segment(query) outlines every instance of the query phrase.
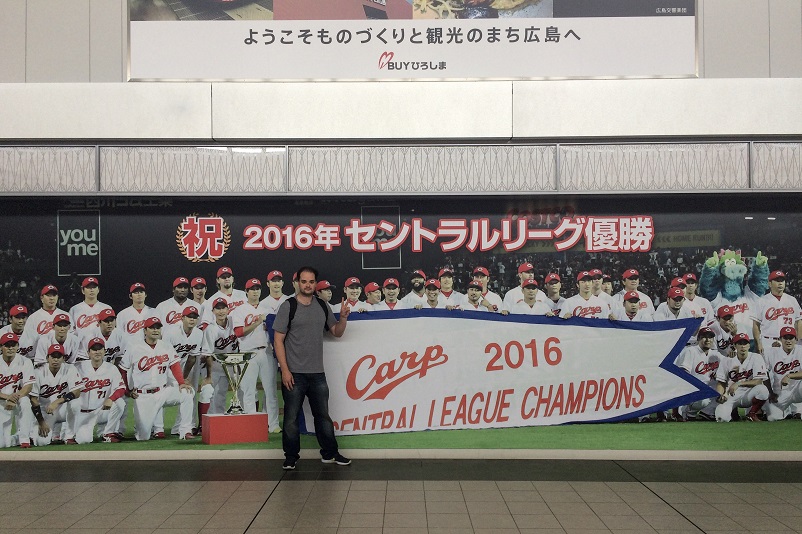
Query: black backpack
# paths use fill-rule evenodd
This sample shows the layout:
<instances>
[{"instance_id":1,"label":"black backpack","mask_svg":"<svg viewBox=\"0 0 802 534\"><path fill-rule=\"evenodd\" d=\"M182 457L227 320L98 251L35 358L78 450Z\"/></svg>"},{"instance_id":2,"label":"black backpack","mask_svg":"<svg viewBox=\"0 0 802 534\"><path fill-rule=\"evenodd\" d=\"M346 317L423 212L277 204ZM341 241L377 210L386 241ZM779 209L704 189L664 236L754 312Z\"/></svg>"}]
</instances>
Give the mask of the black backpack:
<instances>
[{"instance_id":1,"label":"black backpack","mask_svg":"<svg viewBox=\"0 0 802 534\"><path fill-rule=\"evenodd\" d=\"M294 296L287 299L290 307L287 328L287 332L289 332L292 321L297 310L298 304L297 300L295 296ZM325 314L324 331L329 331L328 321L329 315L329 307L326 302L321 299L315 295L314 298L319 304L323 310Z\"/></svg>"}]
</instances>

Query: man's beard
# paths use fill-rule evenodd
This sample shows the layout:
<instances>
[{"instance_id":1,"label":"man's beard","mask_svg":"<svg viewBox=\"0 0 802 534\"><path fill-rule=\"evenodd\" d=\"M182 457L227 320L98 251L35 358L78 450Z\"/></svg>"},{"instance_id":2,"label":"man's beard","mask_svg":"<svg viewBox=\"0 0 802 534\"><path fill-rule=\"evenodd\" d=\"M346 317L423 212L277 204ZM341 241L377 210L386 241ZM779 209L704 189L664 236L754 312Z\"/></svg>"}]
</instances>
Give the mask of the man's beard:
<instances>
[{"instance_id":1,"label":"man's beard","mask_svg":"<svg viewBox=\"0 0 802 534\"><path fill-rule=\"evenodd\" d=\"M424 286L424 282L415 282L412 287L414 291L419 292L423 290Z\"/></svg>"}]
</instances>

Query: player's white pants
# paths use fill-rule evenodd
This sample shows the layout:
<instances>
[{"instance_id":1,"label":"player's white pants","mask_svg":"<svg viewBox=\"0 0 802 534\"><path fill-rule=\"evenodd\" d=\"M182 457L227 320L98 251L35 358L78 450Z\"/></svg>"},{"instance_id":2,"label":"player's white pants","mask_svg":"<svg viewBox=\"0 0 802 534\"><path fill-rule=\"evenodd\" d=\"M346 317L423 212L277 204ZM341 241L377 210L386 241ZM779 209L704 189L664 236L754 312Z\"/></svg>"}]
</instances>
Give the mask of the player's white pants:
<instances>
[{"instance_id":1,"label":"player's white pants","mask_svg":"<svg viewBox=\"0 0 802 534\"><path fill-rule=\"evenodd\" d=\"M208 413L211 414L221 414L226 412L226 397L229 387L229 383L221 364L215 360L213 363L212 372L212 385L214 389L214 395L212 399Z\"/></svg>"},{"instance_id":2,"label":"player's white pants","mask_svg":"<svg viewBox=\"0 0 802 534\"><path fill-rule=\"evenodd\" d=\"M764 406L767 416L768 421L775 421L784 419L788 409L794 404L802 401L802 380L794 380L778 394L778 399L776 403L766 403Z\"/></svg>"},{"instance_id":3,"label":"player's white pants","mask_svg":"<svg viewBox=\"0 0 802 534\"><path fill-rule=\"evenodd\" d=\"M164 418L163 407L157 413L153 423L153 427L152 431L154 434L158 432L164 432ZM178 383L171 372L167 374L167 387L178 387ZM183 360L180 367L183 369Z\"/></svg>"},{"instance_id":4,"label":"player's white pants","mask_svg":"<svg viewBox=\"0 0 802 534\"><path fill-rule=\"evenodd\" d=\"M102 406L94 410L88 411L78 411L75 416L73 426L75 433L75 439L79 444L90 443L94 440L94 430L97 425L104 425L104 429L100 433L103 435L115 433L118 427L120 419L125 412L126 404L123 396L115 401L109 409L104 410Z\"/></svg>"},{"instance_id":5,"label":"player's white pants","mask_svg":"<svg viewBox=\"0 0 802 534\"><path fill-rule=\"evenodd\" d=\"M202 361L202 357L197 357L194 365L185 381L191 385L196 392L200 392L199 386L200 384L200 368ZM171 434L179 434L180 420L180 413L177 413L174 424L171 430ZM197 404L193 404L193 415L192 419L193 423L193 427L197 427L198 416L197 411ZM182 358L181 367L183 370L186 360Z\"/></svg>"},{"instance_id":6,"label":"player's white pants","mask_svg":"<svg viewBox=\"0 0 802 534\"><path fill-rule=\"evenodd\" d=\"M682 406L679 408L680 414L684 417L697 414L699 412L704 412L709 414L712 416L716 407L714 402L715 398L710 398L697 401L688 405ZM716 380L709 380L708 385L715 390L716 384Z\"/></svg>"},{"instance_id":7,"label":"player's white pants","mask_svg":"<svg viewBox=\"0 0 802 534\"><path fill-rule=\"evenodd\" d=\"M154 393L140 393L134 401L134 410L136 430L134 435L138 441L150 440L151 432L157 414L165 405L169 406L180 405L179 409L182 419L182 423L179 431L181 436L191 432L192 426L192 405L194 401L194 391L183 391L176 387L167 386Z\"/></svg>"},{"instance_id":8,"label":"player's white pants","mask_svg":"<svg viewBox=\"0 0 802 534\"><path fill-rule=\"evenodd\" d=\"M256 413L257 385L257 379L261 380L265 395L265 407L268 418L268 426L271 431L279 429L278 403L276 383L277 365L275 358L264 349L258 349L249 361L248 367L241 382L239 392L245 414L251 414Z\"/></svg>"},{"instance_id":9,"label":"player's white pants","mask_svg":"<svg viewBox=\"0 0 802 534\"><path fill-rule=\"evenodd\" d=\"M0 401L0 448L12 447L12 436L11 434L12 420L16 420L18 435L21 437L30 436L34 423L35 419L31 410L31 405L30 398L26 396L19 398L17 404L12 410L5 410L5 400Z\"/></svg>"},{"instance_id":10,"label":"player's white pants","mask_svg":"<svg viewBox=\"0 0 802 534\"><path fill-rule=\"evenodd\" d=\"M769 395L767 387L762 384L751 387L739 387L733 396L729 396L725 402L717 406L715 412L717 422L727 422L731 421L731 416L733 408L738 407L751 407L753 399L763 400L767 400Z\"/></svg>"},{"instance_id":11,"label":"player's white pants","mask_svg":"<svg viewBox=\"0 0 802 534\"><path fill-rule=\"evenodd\" d=\"M62 426L68 429L74 429L74 422L76 414L80 411L80 402L74 402L73 401L60 404L53 414L47 414L47 408L49 404L41 404L42 415L50 430L46 436L39 436L39 430L38 423L33 424L31 433L34 445L39 446L45 446L49 445L54 435L54 428L58 425L64 423ZM66 438L72 438L68 434Z\"/></svg>"}]
</instances>

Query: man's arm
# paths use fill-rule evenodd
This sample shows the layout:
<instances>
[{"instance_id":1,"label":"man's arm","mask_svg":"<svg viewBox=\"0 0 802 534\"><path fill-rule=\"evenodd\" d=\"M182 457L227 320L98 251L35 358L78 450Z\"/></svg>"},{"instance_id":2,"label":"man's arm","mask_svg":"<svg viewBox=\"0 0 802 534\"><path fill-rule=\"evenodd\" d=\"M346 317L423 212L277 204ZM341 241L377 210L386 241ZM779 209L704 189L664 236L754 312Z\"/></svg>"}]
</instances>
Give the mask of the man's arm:
<instances>
[{"instance_id":1,"label":"man's arm","mask_svg":"<svg viewBox=\"0 0 802 534\"><path fill-rule=\"evenodd\" d=\"M343 298L341 306L340 315L339 321L330 328L329 331L333 336L339 338L344 334L347 324L347 318L350 313L350 307L345 299Z\"/></svg>"},{"instance_id":2,"label":"man's arm","mask_svg":"<svg viewBox=\"0 0 802 534\"><path fill-rule=\"evenodd\" d=\"M763 354L763 349L761 335L761 330L760 323L753 319L753 339L755 340L755 344L757 351L761 354Z\"/></svg>"},{"instance_id":3,"label":"man's arm","mask_svg":"<svg viewBox=\"0 0 802 534\"><path fill-rule=\"evenodd\" d=\"M286 337L286 333L275 331L274 334L274 352L279 364L282 378L282 383L288 390L292 390L294 383L294 379L292 374L287 365L285 346L284 342Z\"/></svg>"}]
</instances>

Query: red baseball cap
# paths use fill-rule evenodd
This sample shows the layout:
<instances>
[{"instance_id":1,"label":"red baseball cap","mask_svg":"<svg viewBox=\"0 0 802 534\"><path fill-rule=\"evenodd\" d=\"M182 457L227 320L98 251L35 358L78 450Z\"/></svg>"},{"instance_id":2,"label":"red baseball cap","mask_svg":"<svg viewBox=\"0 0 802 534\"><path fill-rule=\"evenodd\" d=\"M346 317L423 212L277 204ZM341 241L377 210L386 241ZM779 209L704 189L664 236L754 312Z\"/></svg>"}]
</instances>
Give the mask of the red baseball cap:
<instances>
[{"instance_id":1,"label":"red baseball cap","mask_svg":"<svg viewBox=\"0 0 802 534\"><path fill-rule=\"evenodd\" d=\"M58 290L55 285L50 284L45 286L44 286L40 292L40 295L45 295L49 293L54 293L58 294Z\"/></svg>"},{"instance_id":2,"label":"red baseball cap","mask_svg":"<svg viewBox=\"0 0 802 534\"><path fill-rule=\"evenodd\" d=\"M479 289L480 291L484 289L481 283L477 281L472 280L467 284L467 288L472 288Z\"/></svg>"},{"instance_id":3,"label":"red baseball cap","mask_svg":"<svg viewBox=\"0 0 802 534\"><path fill-rule=\"evenodd\" d=\"M782 327L780 331L780 336L781 338L787 335L791 335L795 337L797 335L796 331L794 327Z\"/></svg>"},{"instance_id":4,"label":"red baseball cap","mask_svg":"<svg viewBox=\"0 0 802 534\"><path fill-rule=\"evenodd\" d=\"M369 283L365 285L364 289L366 293L378 290L380 289L380 287L377 283L373 282L369 282Z\"/></svg>"},{"instance_id":5,"label":"red baseball cap","mask_svg":"<svg viewBox=\"0 0 802 534\"><path fill-rule=\"evenodd\" d=\"M197 308L194 306L187 306L182 312L182 316L184 317L188 317L192 315L199 316L199 312Z\"/></svg>"},{"instance_id":6,"label":"red baseball cap","mask_svg":"<svg viewBox=\"0 0 802 534\"><path fill-rule=\"evenodd\" d=\"M190 285L190 283L188 279L184 277L179 277L174 280L173 284L173 288L183 285L191 286Z\"/></svg>"},{"instance_id":7,"label":"red baseball cap","mask_svg":"<svg viewBox=\"0 0 802 534\"><path fill-rule=\"evenodd\" d=\"M10 343L18 344L19 340L19 336L11 331L7 333L0 336L0 346Z\"/></svg>"},{"instance_id":8,"label":"red baseball cap","mask_svg":"<svg viewBox=\"0 0 802 534\"><path fill-rule=\"evenodd\" d=\"M137 291L144 291L146 290L145 285L139 282L135 282L129 289L129 294L133 293Z\"/></svg>"},{"instance_id":9,"label":"red baseball cap","mask_svg":"<svg viewBox=\"0 0 802 534\"><path fill-rule=\"evenodd\" d=\"M28 308L23 305L14 305L9 311L9 315L12 317L16 317L23 314L27 316L28 314Z\"/></svg>"},{"instance_id":10,"label":"red baseball cap","mask_svg":"<svg viewBox=\"0 0 802 534\"><path fill-rule=\"evenodd\" d=\"M163 324L159 317L153 317L148 318L144 322L144 327L147 328L151 328L157 326L155 325L163 326Z\"/></svg>"},{"instance_id":11,"label":"red baseball cap","mask_svg":"<svg viewBox=\"0 0 802 534\"><path fill-rule=\"evenodd\" d=\"M219 268L217 272L217 278L219 278L226 274L233 276L233 272L232 269L226 266L222 266L224 267Z\"/></svg>"},{"instance_id":12,"label":"red baseball cap","mask_svg":"<svg viewBox=\"0 0 802 534\"><path fill-rule=\"evenodd\" d=\"M283 276L282 272L277 270L272 270L267 276L267 281L271 281L275 279L276 278L282 279L283 281Z\"/></svg>"},{"instance_id":13,"label":"red baseball cap","mask_svg":"<svg viewBox=\"0 0 802 534\"><path fill-rule=\"evenodd\" d=\"M345 281L344 286L346 288L354 285L362 287L360 286L362 285L360 281L357 277L350 277Z\"/></svg>"},{"instance_id":14,"label":"red baseball cap","mask_svg":"<svg viewBox=\"0 0 802 534\"><path fill-rule=\"evenodd\" d=\"M435 288L440 289L441 285L439 281L435 279L430 279L426 281L425 285L426 289L432 286L437 287Z\"/></svg>"},{"instance_id":15,"label":"red baseball cap","mask_svg":"<svg viewBox=\"0 0 802 534\"><path fill-rule=\"evenodd\" d=\"M733 309L729 306L726 305L719 307L716 313L717 318L722 318L728 316L734 316L734 314Z\"/></svg>"},{"instance_id":16,"label":"red baseball cap","mask_svg":"<svg viewBox=\"0 0 802 534\"><path fill-rule=\"evenodd\" d=\"M595 277L602 278L603 276L603 272L599 269L591 269L589 272L592 278L597 278Z\"/></svg>"},{"instance_id":17,"label":"red baseball cap","mask_svg":"<svg viewBox=\"0 0 802 534\"><path fill-rule=\"evenodd\" d=\"M56 325L56 324L60 323L65 322L69 324L71 322L70 319L69 315L65 314L58 314L54 316L52 324Z\"/></svg>"},{"instance_id":18,"label":"red baseball cap","mask_svg":"<svg viewBox=\"0 0 802 534\"><path fill-rule=\"evenodd\" d=\"M99 286L99 282L97 278L93 277L86 277L82 282L82 287L86 287L92 284Z\"/></svg>"},{"instance_id":19,"label":"red baseball cap","mask_svg":"<svg viewBox=\"0 0 802 534\"><path fill-rule=\"evenodd\" d=\"M554 281L561 281L559 274L555 273L548 273L544 279L544 282L547 283Z\"/></svg>"},{"instance_id":20,"label":"red baseball cap","mask_svg":"<svg viewBox=\"0 0 802 534\"><path fill-rule=\"evenodd\" d=\"M445 275L449 275L449 276L453 275L453 269L450 267L445 267L441 269L440 269L438 273L438 278L442 277Z\"/></svg>"},{"instance_id":21,"label":"red baseball cap","mask_svg":"<svg viewBox=\"0 0 802 534\"><path fill-rule=\"evenodd\" d=\"M683 287L687 285L684 277L674 277L670 283L670 287L676 287L683 286Z\"/></svg>"},{"instance_id":22,"label":"red baseball cap","mask_svg":"<svg viewBox=\"0 0 802 534\"><path fill-rule=\"evenodd\" d=\"M640 296L638 292L636 291L627 291L624 295L624 301L629 301L634 299L635 300L640 301Z\"/></svg>"},{"instance_id":23,"label":"red baseball cap","mask_svg":"<svg viewBox=\"0 0 802 534\"><path fill-rule=\"evenodd\" d=\"M192 279L191 283L191 287L195 288L200 286L204 287L208 286L204 278L200 277L196 277Z\"/></svg>"},{"instance_id":24,"label":"red baseball cap","mask_svg":"<svg viewBox=\"0 0 802 534\"><path fill-rule=\"evenodd\" d=\"M786 277L785 273L783 271L779 270L775 270L770 273L768 278L770 282L776 279L781 278L785 279Z\"/></svg>"},{"instance_id":25,"label":"red baseball cap","mask_svg":"<svg viewBox=\"0 0 802 534\"><path fill-rule=\"evenodd\" d=\"M533 264L529 262L525 262L521 264L520 264L518 268L518 272L519 274L524 272L533 271L534 271L535 268Z\"/></svg>"},{"instance_id":26,"label":"red baseball cap","mask_svg":"<svg viewBox=\"0 0 802 534\"><path fill-rule=\"evenodd\" d=\"M61 355L66 355L66 352L64 348L61 344L54 344L50 345L47 351L47 355L50 356L56 353L63 354Z\"/></svg>"},{"instance_id":27,"label":"red baseball cap","mask_svg":"<svg viewBox=\"0 0 802 534\"><path fill-rule=\"evenodd\" d=\"M695 283L699 282L698 281L697 277L695 274L691 273L686 273L683 278L685 279L686 284L692 281Z\"/></svg>"},{"instance_id":28,"label":"red baseball cap","mask_svg":"<svg viewBox=\"0 0 802 534\"><path fill-rule=\"evenodd\" d=\"M591 276L589 271L580 271L577 275L576 281L580 281Z\"/></svg>"},{"instance_id":29,"label":"red baseball cap","mask_svg":"<svg viewBox=\"0 0 802 534\"><path fill-rule=\"evenodd\" d=\"M98 313L98 319L99 321L103 321L110 318L115 318L116 316L114 310L110 308L107 308Z\"/></svg>"},{"instance_id":30,"label":"red baseball cap","mask_svg":"<svg viewBox=\"0 0 802 534\"><path fill-rule=\"evenodd\" d=\"M90 350L95 346L98 345L102 345L100 346L105 347L105 340L101 337L95 337L91 339L90 339L86 347Z\"/></svg>"},{"instance_id":31,"label":"red baseball cap","mask_svg":"<svg viewBox=\"0 0 802 534\"><path fill-rule=\"evenodd\" d=\"M425 273L421 270L416 270L411 273L410 278L411 279L417 278L421 278L426 279L426 277Z\"/></svg>"},{"instance_id":32,"label":"red baseball cap","mask_svg":"<svg viewBox=\"0 0 802 534\"><path fill-rule=\"evenodd\" d=\"M622 274L622 279L637 278L639 278L639 272L635 269L627 269L629 270L625 270Z\"/></svg>"},{"instance_id":33,"label":"red baseball cap","mask_svg":"<svg viewBox=\"0 0 802 534\"><path fill-rule=\"evenodd\" d=\"M532 286L536 288L538 287L538 282L534 279L530 279L524 281L521 286L522 288L526 288Z\"/></svg>"},{"instance_id":34,"label":"red baseball cap","mask_svg":"<svg viewBox=\"0 0 802 534\"><path fill-rule=\"evenodd\" d=\"M680 297L684 297L685 295L684 290L678 287L671 287L668 291L668 298L673 299Z\"/></svg>"},{"instance_id":35,"label":"red baseball cap","mask_svg":"<svg viewBox=\"0 0 802 534\"><path fill-rule=\"evenodd\" d=\"M738 333L737 334L733 336L731 342L732 344L736 344L741 341L745 341L749 343L750 339L747 333Z\"/></svg>"},{"instance_id":36,"label":"red baseball cap","mask_svg":"<svg viewBox=\"0 0 802 534\"><path fill-rule=\"evenodd\" d=\"M397 279L393 278L389 278L384 281L383 286L385 288L389 287L387 286L395 285L396 287L400 287L400 285Z\"/></svg>"},{"instance_id":37,"label":"red baseball cap","mask_svg":"<svg viewBox=\"0 0 802 534\"><path fill-rule=\"evenodd\" d=\"M697 333L697 337L715 337L715 334L711 328L705 326L700 328Z\"/></svg>"},{"instance_id":38,"label":"red baseball cap","mask_svg":"<svg viewBox=\"0 0 802 534\"><path fill-rule=\"evenodd\" d=\"M247 290L257 286L261 289L261 284L260 280L256 278L252 278L247 281L245 285L245 289Z\"/></svg>"},{"instance_id":39,"label":"red baseball cap","mask_svg":"<svg viewBox=\"0 0 802 534\"><path fill-rule=\"evenodd\" d=\"M326 280L322 280L316 283L315 291L319 291L332 288L333 286Z\"/></svg>"},{"instance_id":40,"label":"red baseball cap","mask_svg":"<svg viewBox=\"0 0 802 534\"><path fill-rule=\"evenodd\" d=\"M228 307L228 303L224 298L220 297L219 297L214 300L212 305L212 309L214 309L218 308L220 304L224 304L227 309Z\"/></svg>"},{"instance_id":41,"label":"red baseball cap","mask_svg":"<svg viewBox=\"0 0 802 534\"><path fill-rule=\"evenodd\" d=\"M485 276L489 276L489 270L484 267L479 266L474 269L472 275L481 274Z\"/></svg>"}]
</instances>

